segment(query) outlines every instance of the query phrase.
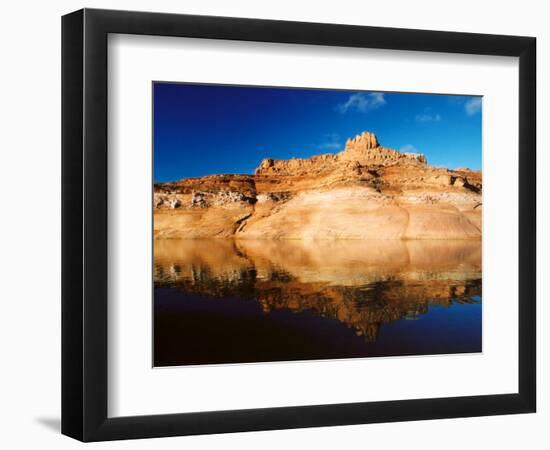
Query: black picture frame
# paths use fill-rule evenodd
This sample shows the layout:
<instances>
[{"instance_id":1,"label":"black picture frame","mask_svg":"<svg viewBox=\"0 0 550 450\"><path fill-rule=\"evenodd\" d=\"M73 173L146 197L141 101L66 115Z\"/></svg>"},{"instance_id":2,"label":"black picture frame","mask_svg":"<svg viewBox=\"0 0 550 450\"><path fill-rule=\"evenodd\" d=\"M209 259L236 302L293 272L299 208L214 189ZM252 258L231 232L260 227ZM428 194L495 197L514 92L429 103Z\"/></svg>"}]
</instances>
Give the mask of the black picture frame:
<instances>
[{"instance_id":1,"label":"black picture frame","mask_svg":"<svg viewBox=\"0 0 550 450\"><path fill-rule=\"evenodd\" d=\"M83 441L91 441L341 425L535 412L536 406L536 61L536 38L528 37L446 32L234 18L84 9L62 17L62 433ZM107 249L108 228L107 223L107 38L109 33L200 38L436 52L512 56L519 57L519 266L519 384L517 393L460 397L303 406L109 418L107 414L108 383L107 378Z\"/></svg>"}]
</instances>

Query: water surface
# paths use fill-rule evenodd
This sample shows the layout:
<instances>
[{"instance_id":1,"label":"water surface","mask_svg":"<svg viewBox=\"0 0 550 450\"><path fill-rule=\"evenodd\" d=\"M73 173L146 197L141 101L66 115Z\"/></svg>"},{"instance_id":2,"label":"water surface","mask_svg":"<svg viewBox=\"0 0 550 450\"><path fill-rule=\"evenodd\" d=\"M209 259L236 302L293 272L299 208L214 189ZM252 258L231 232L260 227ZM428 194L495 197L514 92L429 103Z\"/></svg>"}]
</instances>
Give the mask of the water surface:
<instances>
[{"instance_id":1,"label":"water surface","mask_svg":"<svg viewBox=\"0 0 550 450\"><path fill-rule=\"evenodd\" d=\"M476 240L448 241L269 241L208 239L204 240L154 240L154 366L163 366L363 357L481 352L481 242Z\"/></svg>"}]
</instances>

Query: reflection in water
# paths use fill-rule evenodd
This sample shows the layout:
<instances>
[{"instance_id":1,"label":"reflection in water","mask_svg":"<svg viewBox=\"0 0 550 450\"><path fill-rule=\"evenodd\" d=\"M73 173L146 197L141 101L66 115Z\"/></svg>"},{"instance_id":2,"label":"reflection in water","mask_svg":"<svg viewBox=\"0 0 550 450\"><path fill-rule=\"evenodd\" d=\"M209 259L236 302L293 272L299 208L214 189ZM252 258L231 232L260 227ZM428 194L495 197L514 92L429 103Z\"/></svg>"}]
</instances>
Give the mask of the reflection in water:
<instances>
[{"instance_id":1,"label":"reflection in water","mask_svg":"<svg viewBox=\"0 0 550 450\"><path fill-rule=\"evenodd\" d=\"M155 292L155 366L195 364L400 355L413 354L475 352L481 350L481 241L350 241L156 240L154 264Z\"/></svg>"}]
</instances>

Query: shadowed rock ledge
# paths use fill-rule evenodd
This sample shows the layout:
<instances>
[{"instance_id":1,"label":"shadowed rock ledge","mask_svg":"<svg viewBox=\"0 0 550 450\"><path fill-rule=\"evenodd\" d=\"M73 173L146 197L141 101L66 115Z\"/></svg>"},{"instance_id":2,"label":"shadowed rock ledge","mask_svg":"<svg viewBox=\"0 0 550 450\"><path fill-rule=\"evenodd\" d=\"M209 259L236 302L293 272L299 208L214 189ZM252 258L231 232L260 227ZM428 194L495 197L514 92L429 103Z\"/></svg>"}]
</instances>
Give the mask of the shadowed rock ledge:
<instances>
[{"instance_id":1,"label":"shadowed rock ledge","mask_svg":"<svg viewBox=\"0 0 550 450\"><path fill-rule=\"evenodd\" d=\"M401 152L381 146L373 133L366 132L348 141L340 153L319 155L305 159L275 160L268 158L263 160L253 175L229 174L184 179L173 183L156 184L154 190L154 233L156 238L181 238L298 239L479 239L481 235L482 197L482 175L479 170L435 168L429 165L424 155Z\"/></svg>"}]
</instances>

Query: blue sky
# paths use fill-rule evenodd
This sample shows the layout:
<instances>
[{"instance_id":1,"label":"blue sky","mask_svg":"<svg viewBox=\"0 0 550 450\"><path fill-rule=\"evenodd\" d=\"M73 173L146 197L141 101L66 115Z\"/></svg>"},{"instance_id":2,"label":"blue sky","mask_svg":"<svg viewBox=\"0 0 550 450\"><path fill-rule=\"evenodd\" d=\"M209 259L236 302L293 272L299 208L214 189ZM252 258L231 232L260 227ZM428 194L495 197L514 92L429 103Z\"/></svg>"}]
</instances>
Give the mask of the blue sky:
<instances>
[{"instance_id":1,"label":"blue sky","mask_svg":"<svg viewBox=\"0 0 550 450\"><path fill-rule=\"evenodd\" d=\"M429 163L436 166L481 168L481 97L358 91L250 87L170 83L154 83L154 177L157 182L174 181L182 178L224 173L252 173L263 158L286 159L293 157L308 157L315 154L337 152L343 149L346 139L364 131L375 132L382 146L399 150L425 153Z\"/></svg>"}]
</instances>

